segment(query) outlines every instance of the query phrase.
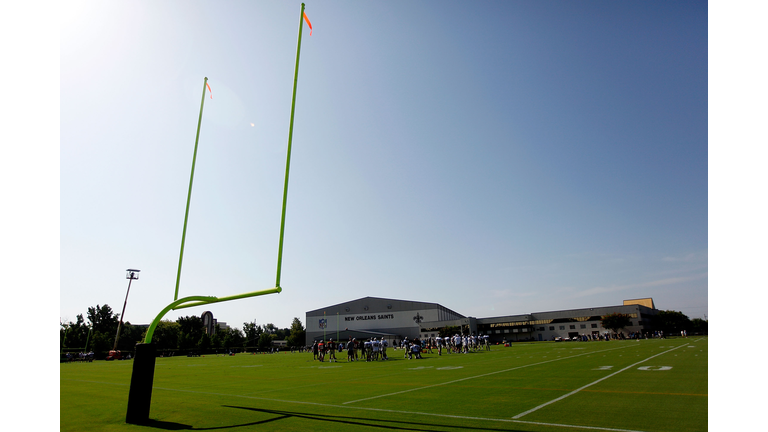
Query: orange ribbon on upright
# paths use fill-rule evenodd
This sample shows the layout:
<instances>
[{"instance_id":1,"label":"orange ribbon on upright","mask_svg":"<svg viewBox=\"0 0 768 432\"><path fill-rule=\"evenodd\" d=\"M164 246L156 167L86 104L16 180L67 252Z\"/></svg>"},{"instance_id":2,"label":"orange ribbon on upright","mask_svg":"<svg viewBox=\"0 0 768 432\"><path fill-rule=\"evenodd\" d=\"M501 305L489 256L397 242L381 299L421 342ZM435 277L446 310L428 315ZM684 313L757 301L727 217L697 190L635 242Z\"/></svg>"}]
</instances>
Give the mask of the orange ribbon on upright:
<instances>
[{"instance_id":1,"label":"orange ribbon on upright","mask_svg":"<svg viewBox=\"0 0 768 432\"><path fill-rule=\"evenodd\" d=\"M209 84L206 81L206 85L210 93L210 97L212 100L212 92Z\"/></svg>"},{"instance_id":2,"label":"orange ribbon on upright","mask_svg":"<svg viewBox=\"0 0 768 432\"><path fill-rule=\"evenodd\" d=\"M303 17L310 29L310 37L312 34L312 25L305 12L303 12Z\"/></svg>"}]
</instances>

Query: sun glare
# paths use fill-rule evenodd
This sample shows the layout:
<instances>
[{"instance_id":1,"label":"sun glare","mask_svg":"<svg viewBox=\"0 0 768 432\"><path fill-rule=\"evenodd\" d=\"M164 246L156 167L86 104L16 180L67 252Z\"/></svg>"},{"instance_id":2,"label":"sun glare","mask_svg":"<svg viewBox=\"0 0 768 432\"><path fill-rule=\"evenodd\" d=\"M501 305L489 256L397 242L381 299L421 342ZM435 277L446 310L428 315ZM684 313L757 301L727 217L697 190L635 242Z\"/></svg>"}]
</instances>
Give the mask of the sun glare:
<instances>
[{"instance_id":1,"label":"sun glare","mask_svg":"<svg viewBox=\"0 0 768 432\"><path fill-rule=\"evenodd\" d=\"M60 21L60 28L67 28L75 24L77 19L82 17L87 11L86 7L88 2L84 0L67 2L66 6L62 6L59 11Z\"/></svg>"}]
</instances>

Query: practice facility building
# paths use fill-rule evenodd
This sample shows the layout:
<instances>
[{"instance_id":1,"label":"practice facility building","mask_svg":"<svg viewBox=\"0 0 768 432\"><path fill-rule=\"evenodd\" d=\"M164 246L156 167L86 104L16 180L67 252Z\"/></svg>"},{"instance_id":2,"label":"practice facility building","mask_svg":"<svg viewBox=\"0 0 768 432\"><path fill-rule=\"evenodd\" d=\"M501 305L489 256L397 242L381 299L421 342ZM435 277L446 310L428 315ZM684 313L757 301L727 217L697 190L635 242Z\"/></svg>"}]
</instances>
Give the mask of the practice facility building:
<instances>
[{"instance_id":1,"label":"practice facility building","mask_svg":"<svg viewBox=\"0 0 768 432\"><path fill-rule=\"evenodd\" d=\"M597 307L482 318L467 317L436 303L369 297L359 299L306 312L306 344L310 345L319 339L347 340L351 337L359 339L383 338L395 343L406 337L410 339L438 336L441 329L449 327L458 328L465 334L487 335L492 343L523 341L544 341L582 336L597 336L611 331L602 327L601 321L603 316L614 313L629 314L631 325L621 330L625 334L651 332L651 318L658 313L651 298L625 300L622 305Z\"/></svg>"},{"instance_id":2,"label":"practice facility building","mask_svg":"<svg viewBox=\"0 0 768 432\"><path fill-rule=\"evenodd\" d=\"M601 321L604 316L614 313L629 315L631 324L621 330L626 334L651 332L651 317L658 313L651 298L624 300L623 305L597 307L504 316L484 318L468 318L468 327L463 329L470 334L488 335L491 342L538 341L546 341L558 338L570 338L582 336L598 336L611 331L602 327ZM443 322L421 322L420 337L436 337L440 329L445 327L462 325L458 320Z\"/></svg>"},{"instance_id":3,"label":"practice facility building","mask_svg":"<svg viewBox=\"0 0 768 432\"><path fill-rule=\"evenodd\" d=\"M421 335L421 323L427 321L432 322L469 320L459 313L435 303L370 297L358 299L306 312L306 343L311 346L314 341L333 339L334 341L347 340L351 337L358 339L381 338L387 339L391 344L404 338L415 339Z\"/></svg>"}]
</instances>

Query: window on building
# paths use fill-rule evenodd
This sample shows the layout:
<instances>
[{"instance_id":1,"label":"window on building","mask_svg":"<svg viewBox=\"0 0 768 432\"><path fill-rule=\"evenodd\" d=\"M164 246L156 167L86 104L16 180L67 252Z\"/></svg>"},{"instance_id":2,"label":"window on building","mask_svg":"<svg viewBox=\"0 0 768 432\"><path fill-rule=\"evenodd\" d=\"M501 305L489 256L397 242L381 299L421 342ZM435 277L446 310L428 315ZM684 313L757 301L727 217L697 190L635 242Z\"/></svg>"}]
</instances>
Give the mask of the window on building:
<instances>
[{"instance_id":1,"label":"window on building","mask_svg":"<svg viewBox=\"0 0 768 432\"><path fill-rule=\"evenodd\" d=\"M598 327L596 323L592 323L591 326L591 328L596 328Z\"/></svg>"},{"instance_id":2,"label":"window on building","mask_svg":"<svg viewBox=\"0 0 768 432\"><path fill-rule=\"evenodd\" d=\"M586 329L586 324L581 324L580 327L582 329Z\"/></svg>"},{"instance_id":3,"label":"window on building","mask_svg":"<svg viewBox=\"0 0 768 432\"><path fill-rule=\"evenodd\" d=\"M559 326L560 331L561 330L565 330L565 326Z\"/></svg>"},{"instance_id":4,"label":"window on building","mask_svg":"<svg viewBox=\"0 0 768 432\"><path fill-rule=\"evenodd\" d=\"M555 327L553 326L549 326L549 330L551 331L554 331L555 329Z\"/></svg>"},{"instance_id":5,"label":"window on building","mask_svg":"<svg viewBox=\"0 0 768 432\"><path fill-rule=\"evenodd\" d=\"M575 325L570 325L569 328L571 329L575 329Z\"/></svg>"}]
</instances>

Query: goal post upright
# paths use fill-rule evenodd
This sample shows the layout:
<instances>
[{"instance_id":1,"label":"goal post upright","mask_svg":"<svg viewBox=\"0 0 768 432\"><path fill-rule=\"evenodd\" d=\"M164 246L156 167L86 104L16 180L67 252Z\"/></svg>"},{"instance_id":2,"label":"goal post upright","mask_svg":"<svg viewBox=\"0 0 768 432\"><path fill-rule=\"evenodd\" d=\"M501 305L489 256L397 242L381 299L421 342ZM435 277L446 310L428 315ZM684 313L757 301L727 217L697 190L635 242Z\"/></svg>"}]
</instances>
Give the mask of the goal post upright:
<instances>
[{"instance_id":1,"label":"goal post upright","mask_svg":"<svg viewBox=\"0 0 768 432\"><path fill-rule=\"evenodd\" d=\"M174 295L174 301L164 308L155 318L148 329L143 343L138 343L136 347L128 398L128 406L126 416L126 423L135 424L148 424L155 365L156 350L152 340L154 331L165 314L172 310L234 300L275 293L279 293L283 290L280 285L285 219L294 120L296 95L303 24L303 20L307 20L311 30L311 25L304 12L305 4L301 3L297 48L289 129L284 188L283 193L281 221L275 287L263 290L223 297L205 296L190 296L178 299L184 248L196 159L206 88L210 89L207 84L209 78L205 77L193 157L181 244L181 248Z\"/></svg>"}]
</instances>

